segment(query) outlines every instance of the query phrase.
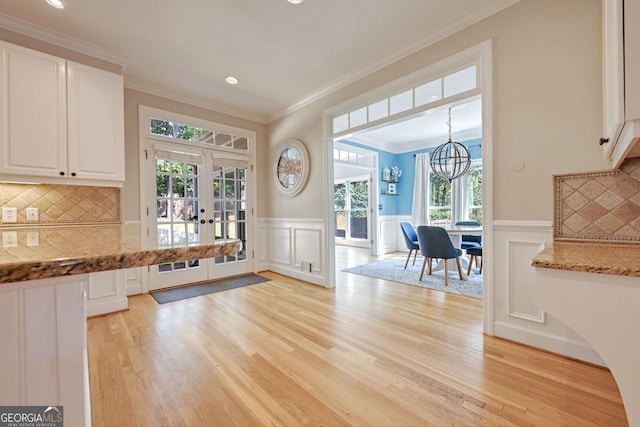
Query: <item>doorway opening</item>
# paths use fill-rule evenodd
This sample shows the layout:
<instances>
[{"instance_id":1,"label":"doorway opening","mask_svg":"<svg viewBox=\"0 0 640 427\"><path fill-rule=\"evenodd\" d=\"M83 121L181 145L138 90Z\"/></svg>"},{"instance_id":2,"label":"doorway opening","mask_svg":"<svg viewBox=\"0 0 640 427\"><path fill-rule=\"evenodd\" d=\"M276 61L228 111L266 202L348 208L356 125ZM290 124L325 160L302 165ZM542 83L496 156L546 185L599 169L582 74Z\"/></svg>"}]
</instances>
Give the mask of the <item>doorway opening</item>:
<instances>
[{"instance_id":1,"label":"doorway opening","mask_svg":"<svg viewBox=\"0 0 640 427\"><path fill-rule=\"evenodd\" d=\"M492 253L491 164L492 153L491 138L491 42L484 42L349 101L325 111L326 134L329 154L339 145L356 145L374 150L378 155L378 175L372 180L380 186L377 190L379 219L372 226L380 240L375 244L380 250L373 255L379 256L393 248L397 250L405 247L398 222L411 218L411 214L404 211L398 213L398 206L413 205L414 154L429 151L447 141L447 119L438 116L447 114L448 108L459 109L459 116L453 118L453 139L458 142L466 142L477 150L471 175L465 188L446 189L449 198L431 202L433 215L437 213L446 221L481 219L484 226L482 239L484 251L488 254ZM493 309L491 280L493 269L490 261L483 266L485 304L485 332L492 334ZM335 286L336 250L335 246L337 241L335 224L329 223L329 245L330 287ZM381 171L386 167L395 167L403 173L389 192ZM332 178L327 192L330 196L328 217L335 217L334 183ZM463 117L465 108L468 112L477 110L471 126L460 129L467 118ZM328 163L329 176L333 178L336 161L330 157ZM410 126L423 132L420 137L411 139ZM396 148L389 142L393 138L401 140ZM426 141L433 141L431 147L426 146Z\"/></svg>"},{"instance_id":2,"label":"doorway opening","mask_svg":"<svg viewBox=\"0 0 640 427\"><path fill-rule=\"evenodd\" d=\"M374 187L374 181L377 174L377 154L372 151L350 145L345 145L337 143L334 148L334 164L333 191L335 238L336 245L361 247L369 249L373 256L377 250L375 243L377 237L373 231L379 217L375 208L378 203L377 192Z\"/></svg>"}]
</instances>

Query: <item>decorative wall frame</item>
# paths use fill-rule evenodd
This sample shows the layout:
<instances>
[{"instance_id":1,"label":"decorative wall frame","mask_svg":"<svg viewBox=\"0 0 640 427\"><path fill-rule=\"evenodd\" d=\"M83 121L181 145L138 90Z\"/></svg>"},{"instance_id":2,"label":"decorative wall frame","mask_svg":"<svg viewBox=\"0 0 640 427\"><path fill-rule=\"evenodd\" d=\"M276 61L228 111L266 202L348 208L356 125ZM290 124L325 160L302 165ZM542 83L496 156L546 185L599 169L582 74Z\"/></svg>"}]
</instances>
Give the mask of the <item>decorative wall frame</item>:
<instances>
[{"instance_id":1,"label":"decorative wall frame","mask_svg":"<svg viewBox=\"0 0 640 427\"><path fill-rule=\"evenodd\" d=\"M300 193L303 189L308 179L310 166L308 151L301 141L294 139L288 139L278 148L273 164L273 174L277 187L285 197L292 197Z\"/></svg>"}]
</instances>

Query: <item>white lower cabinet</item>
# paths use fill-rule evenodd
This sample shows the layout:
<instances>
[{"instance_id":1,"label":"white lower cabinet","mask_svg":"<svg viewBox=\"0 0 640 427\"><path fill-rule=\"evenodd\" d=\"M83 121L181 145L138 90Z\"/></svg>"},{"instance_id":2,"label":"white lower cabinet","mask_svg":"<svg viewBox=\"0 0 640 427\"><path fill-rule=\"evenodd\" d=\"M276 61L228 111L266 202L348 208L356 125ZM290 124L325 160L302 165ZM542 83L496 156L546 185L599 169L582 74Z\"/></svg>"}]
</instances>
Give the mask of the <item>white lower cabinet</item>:
<instances>
[{"instance_id":1,"label":"white lower cabinet","mask_svg":"<svg viewBox=\"0 0 640 427\"><path fill-rule=\"evenodd\" d=\"M87 316L95 316L128 309L128 303L126 291L126 270L115 270L93 273L89 274L89 279L86 284L87 304Z\"/></svg>"},{"instance_id":2,"label":"white lower cabinet","mask_svg":"<svg viewBox=\"0 0 640 427\"><path fill-rule=\"evenodd\" d=\"M86 335L85 287L89 279L89 274L50 279L36 280L0 285L0 400L0 405L36 405L63 406L64 424L71 426L91 426Z\"/></svg>"},{"instance_id":3,"label":"white lower cabinet","mask_svg":"<svg viewBox=\"0 0 640 427\"><path fill-rule=\"evenodd\" d=\"M623 276L543 268L536 268L536 287L538 303L542 309L555 316L583 337L600 355L616 380L627 414L629 425L633 427L640 427L640 370L638 364L640 353L640 332L638 328L640 321L640 292L639 279L635 277Z\"/></svg>"}]
</instances>

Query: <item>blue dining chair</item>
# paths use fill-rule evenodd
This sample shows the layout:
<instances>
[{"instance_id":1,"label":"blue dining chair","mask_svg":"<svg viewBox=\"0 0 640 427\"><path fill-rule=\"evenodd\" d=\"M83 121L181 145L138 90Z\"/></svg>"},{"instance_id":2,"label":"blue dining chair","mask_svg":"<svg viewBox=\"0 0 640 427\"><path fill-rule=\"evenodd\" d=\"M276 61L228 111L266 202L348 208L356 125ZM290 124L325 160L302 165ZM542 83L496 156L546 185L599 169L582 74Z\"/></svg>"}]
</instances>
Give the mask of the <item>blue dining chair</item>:
<instances>
[{"instance_id":1,"label":"blue dining chair","mask_svg":"<svg viewBox=\"0 0 640 427\"><path fill-rule=\"evenodd\" d=\"M419 245L421 253L425 259L422 268L419 280L422 280L423 277L427 259L440 259L444 260L444 265L445 285L448 285L448 259L455 259L460 279L464 281L460 260L463 251L454 247L448 234L444 228L435 226L418 226L417 231ZM429 275L432 275L432 266L429 260Z\"/></svg>"},{"instance_id":2,"label":"blue dining chair","mask_svg":"<svg viewBox=\"0 0 640 427\"><path fill-rule=\"evenodd\" d=\"M406 269L410 258L413 251L414 255L413 266L415 263L416 257L419 249L418 238L415 230L413 226L408 222L401 222L400 224L405 242L409 253L407 259L405 263L404 269Z\"/></svg>"},{"instance_id":3,"label":"blue dining chair","mask_svg":"<svg viewBox=\"0 0 640 427\"><path fill-rule=\"evenodd\" d=\"M483 264L483 258L482 260L483 252L482 247L478 248L473 248L467 249L466 253L470 256L467 274L468 275L470 274L474 259L475 260L477 265L477 259L480 258L479 273L482 274Z\"/></svg>"},{"instance_id":4,"label":"blue dining chair","mask_svg":"<svg viewBox=\"0 0 640 427\"><path fill-rule=\"evenodd\" d=\"M461 235L461 249L466 250L472 248L482 248L482 236L466 235ZM454 224L457 226L481 226L480 222L474 221L459 221Z\"/></svg>"}]
</instances>

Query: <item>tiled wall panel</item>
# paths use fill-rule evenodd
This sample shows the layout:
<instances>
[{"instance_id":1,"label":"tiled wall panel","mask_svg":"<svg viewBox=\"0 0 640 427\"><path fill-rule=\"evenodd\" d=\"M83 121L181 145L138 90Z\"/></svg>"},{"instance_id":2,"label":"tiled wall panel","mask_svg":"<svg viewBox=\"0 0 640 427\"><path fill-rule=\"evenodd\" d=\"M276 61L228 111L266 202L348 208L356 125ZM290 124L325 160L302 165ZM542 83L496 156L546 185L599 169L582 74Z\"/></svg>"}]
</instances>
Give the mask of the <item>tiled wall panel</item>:
<instances>
[{"instance_id":1,"label":"tiled wall panel","mask_svg":"<svg viewBox=\"0 0 640 427\"><path fill-rule=\"evenodd\" d=\"M560 240L586 240L639 242L640 238L640 158L633 158L625 161L619 170L580 174L562 175L554 175L554 238Z\"/></svg>"},{"instance_id":2,"label":"tiled wall panel","mask_svg":"<svg viewBox=\"0 0 640 427\"><path fill-rule=\"evenodd\" d=\"M42 184L38 185L16 184L2 183L0 187L0 207L16 207L18 214L18 224L35 224L26 220L26 207L35 207L39 209L39 220L36 224L78 224L101 223L120 223L120 188Z\"/></svg>"}]
</instances>

